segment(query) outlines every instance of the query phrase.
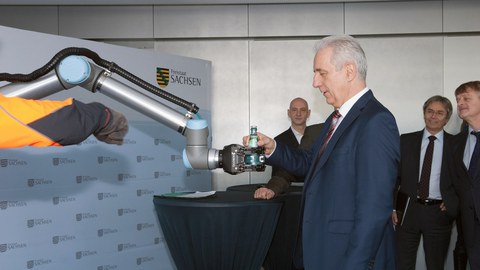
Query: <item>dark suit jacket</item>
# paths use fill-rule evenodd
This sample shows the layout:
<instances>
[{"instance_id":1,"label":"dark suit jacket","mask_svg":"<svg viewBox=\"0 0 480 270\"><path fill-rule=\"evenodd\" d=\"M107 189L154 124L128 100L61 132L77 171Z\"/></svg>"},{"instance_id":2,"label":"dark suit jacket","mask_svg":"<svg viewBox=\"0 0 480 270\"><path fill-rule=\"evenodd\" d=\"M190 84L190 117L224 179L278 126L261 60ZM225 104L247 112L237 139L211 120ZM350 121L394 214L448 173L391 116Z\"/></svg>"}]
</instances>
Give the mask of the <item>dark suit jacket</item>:
<instances>
[{"instance_id":1,"label":"dark suit jacket","mask_svg":"<svg viewBox=\"0 0 480 270\"><path fill-rule=\"evenodd\" d=\"M275 137L274 139L292 147L296 148L300 145L299 144L291 128L289 128L283 132Z\"/></svg>"},{"instance_id":2,"label":"dark suit jacket","mask_svg":"<svg viewBox=\"0 0 480 270\"><path fill-rule=\"evenodd\" d=\"M306 127L304 134L304 135L301 140L301 142L299 148L302 149L310 149L310 148L314 143L318 137L319 136L324 124L322 123L318 123L320 124L314 124Z\"/></svg>"},{"instance_id":3,"label":"dark suit jacket","mask_svg":"<svg viewBox=\"0 0 480 270\"><path fill-rule=\"evenodd\" d=\"M380 270L395 270L395 251L393 226L391 222L391 213L393 205L393 193L396 180L399 155L399 132L393 115L375 99L372 92L368 91L354 105L342 121L331 138L317 164L312 164L329 129L323 129L320 136L309 151L293 150L278 142L275 152L266 160L271 164L283 167L294 174L306 174L302 202L302 222L300 239L303 247L303 262L306 269L359 270L371 269ZM332 115L325 122L325 126L330 126Z\"/></svg>"},{"instance_id":4,"label":"dark suit jacket","mask_svg":"<svg viewBox=\"0 0 480 270\"><path fill-rule=\"evenodd\" d=\"M304 134L299 145L297 140L296 140L295 136L290 128L274 138L277 141L293 147L294 148L309 149L314 142L317 137L320 133L323 123L311 125L306 127ZM304 178L303 176L296 176L287 172L283 169L273 165L271 178L265 186L275 192L276 196L287 191L291 184L291 182L303 182Z\"/></svg>"},{"instance_id":5,"label":"dark suit jacket","mask_svg":"<svg viewBox=\"0 0 480 270\"><path fill-rule=\"evenodd\" d=\"M466 247L468 248L474 246L475 232L474 228L475 224L475 215L480 216L480 174L478 171L474 178L470 177L468 173L468 170L464 164L463 159L466 144L468 135L468 128L453 137L453 142L451 159L449 161L450 166L449 167L452 176L454 187L458 195L460 202L460 206L459 208L462 221L463 234Z\"/></svg>"},{"instance_id":6,"label":"dark suit jacket","mask_svg":"<svg viewBox=\"0 0 480 270\"><path fill-rule=\"evenodd\" d=\"M424 130L401 135L400 144L400 148L401 158L398 170L398 174L397 185L399 185L399 191L414 199L417 198L417 193L418 181L421 169L420 164L421 146ZM451 145L453 136L445 131L444 133L444 140L440 179L440 191L448 213L451 217L455 217L458 212L458 198L453 187L452 179L448 172L447 157L449 154L449 148Z\"/></svg>"}]
</instances>

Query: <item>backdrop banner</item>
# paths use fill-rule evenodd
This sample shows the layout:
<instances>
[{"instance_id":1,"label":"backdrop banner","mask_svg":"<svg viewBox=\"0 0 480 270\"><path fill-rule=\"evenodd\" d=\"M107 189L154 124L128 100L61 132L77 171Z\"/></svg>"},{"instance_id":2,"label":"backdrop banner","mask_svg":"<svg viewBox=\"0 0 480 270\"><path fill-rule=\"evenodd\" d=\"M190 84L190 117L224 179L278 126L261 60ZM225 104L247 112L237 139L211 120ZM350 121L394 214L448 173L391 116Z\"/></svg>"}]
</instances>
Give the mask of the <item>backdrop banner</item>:
<instances>
[{"instance_id":1,"label":"backdrop banner","mask_svg":"<svg viewBox=\"0 0 480 270\"><path fill-rule=\"evenodd\" d=\"M181 191L211 191L211 172L207 170L190 170L183 167L182 154L186 140L181 134L101 94L76 87L47 97L49 99L61 99L73 97L84 102L99 101L125 114L129 120L130 128L122 146L104 144L92 136L78 145L65 147L4 149L0 150L0 256L1 269L49 269L96 270L175 269L158 222L153 202L153 195ZM210 123L210 90L211 62L203 60L111 45L89 41L20 30L0 26L0 72L15 73L29 73L44 65L59 51L68 47L84 47L96 52L103 58L116 64L146 81L199 106L201 118ZM145 93L183 114L186 110L150 94ZM112 76L127 84L121 77Z\"/></svg>"}]
</instances>

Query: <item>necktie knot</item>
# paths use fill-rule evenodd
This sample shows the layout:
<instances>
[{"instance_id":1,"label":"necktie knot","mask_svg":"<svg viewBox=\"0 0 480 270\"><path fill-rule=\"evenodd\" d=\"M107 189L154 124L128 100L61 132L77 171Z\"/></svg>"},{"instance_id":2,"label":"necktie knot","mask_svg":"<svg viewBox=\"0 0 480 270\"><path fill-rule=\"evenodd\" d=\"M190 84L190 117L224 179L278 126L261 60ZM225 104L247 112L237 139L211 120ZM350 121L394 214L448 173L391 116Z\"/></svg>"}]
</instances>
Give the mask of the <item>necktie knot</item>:
<instances>
[{"instance_id":1,"label":"necktie knot","mask_svg":"<svg viewBox=\"0 0 480 270\"><path fill-rule=\"evenodd\" d=\"M480 136L480 131L471 131L471 134L475 136L478 141Z\"/></svg>"},{"instance_id":2,"label":"necktie knot","mask_svg":"<svg viewBox=\"0 0 480 270\"><path fill-rule=\"evenodd\" d=\"M341 115L338 110L335 110L333 114L333 119L337 119L341 117Z\"/></svg>"},{"instance_id":3,"label":"necktie knot","mask_svg":"<svg viewBox=\"0 0 480 270\"><path fill-rule=\"evenodd\" d=\"M436 137L432 135L433 136L429 136L428 138L430 142L432 142L436 140L437 138Z\"/></svg>"}]
</instances>

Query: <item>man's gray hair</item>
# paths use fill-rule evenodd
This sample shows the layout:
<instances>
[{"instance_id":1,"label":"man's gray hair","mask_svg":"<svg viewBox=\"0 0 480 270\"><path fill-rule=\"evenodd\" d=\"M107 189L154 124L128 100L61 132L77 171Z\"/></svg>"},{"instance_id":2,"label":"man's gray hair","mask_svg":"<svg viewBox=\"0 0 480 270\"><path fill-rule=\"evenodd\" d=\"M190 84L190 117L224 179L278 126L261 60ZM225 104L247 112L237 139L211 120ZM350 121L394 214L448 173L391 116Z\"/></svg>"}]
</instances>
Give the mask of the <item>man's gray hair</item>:
<instances>
[{"instance_id":1,"label":"man's gray hair","mask_svg":"<svg viewBox=\"0 0 480 270\"><path fill-rule=\"evenodd\" d=\"M354 63L357 69L357 72L361 79L366 80L367 70L367 62L365 54L362 48L356 39L350 36L346 35L339 35L337 36L329 36L322 39L315 45L316 52L322 49L329 48L333 48L333 52L330 61L335 67L337 71L341 70L345 64L350 63Z\"/></svg>"}]
</instances>

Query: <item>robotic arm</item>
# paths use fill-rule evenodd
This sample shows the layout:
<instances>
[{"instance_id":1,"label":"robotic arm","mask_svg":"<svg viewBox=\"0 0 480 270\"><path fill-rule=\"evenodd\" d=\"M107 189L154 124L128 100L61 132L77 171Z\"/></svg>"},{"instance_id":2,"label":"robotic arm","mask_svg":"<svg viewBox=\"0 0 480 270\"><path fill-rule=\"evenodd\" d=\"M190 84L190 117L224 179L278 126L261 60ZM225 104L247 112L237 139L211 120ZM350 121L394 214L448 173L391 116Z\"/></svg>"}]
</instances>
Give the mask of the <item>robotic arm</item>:
<instances>
[{"instance_id":1,"label":"robotic arm","mask_svg":"<svg viewBox=\"0 0 480 270\"><path fill-rule=\"evenodd\" d=\"M144 81L113 63L102 59L96 53L84 48L66 48L58 53L44 66L28 74L0 74L0 81L7 81L11 83L0 87L0 92L7 97L20 97L30 99L40 99L60 91L79 86L94 93L99 92L175 130L186 137L187 141L183 154L183 160L185 167L193 169L207 169L211 170L219 168L230 174L236 174L248 171L262 171L266 168L264 162L265 158L263 149L246 147L236 144L227 145L222 150L208 149L208 127L205 120L193 120L192 116L198 112L199 108L195 105L158 88ZM187 109L184 114L180 113L173 109L112 77L116 73L139 87ZM251 155L257 155L260 162L251 164Z\"/></svg>"}]
</instances>

